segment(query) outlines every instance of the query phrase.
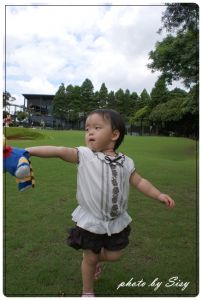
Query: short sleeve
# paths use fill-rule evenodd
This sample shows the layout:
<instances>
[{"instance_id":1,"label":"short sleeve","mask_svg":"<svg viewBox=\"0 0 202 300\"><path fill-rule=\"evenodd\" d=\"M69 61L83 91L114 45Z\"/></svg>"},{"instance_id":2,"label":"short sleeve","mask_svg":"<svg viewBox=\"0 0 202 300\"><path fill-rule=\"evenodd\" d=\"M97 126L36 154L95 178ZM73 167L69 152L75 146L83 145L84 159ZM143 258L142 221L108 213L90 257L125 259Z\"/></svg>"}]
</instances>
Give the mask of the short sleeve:
<instances>
[{"instance_id":1,"label":"short sleeve","mask_svg":"<svg viewBox=\"0 0 202 300\"><path fill-rule=\"evenodd\" d=\"M130 158L126 156L126 164L128 171L130 175L134 172L136 171L134 170L136 170L134 161Z\"/></svg>"},{"instance_id":2,"label":"short sleeve","mask_svg":"<svg viewBox=\"0 0 202 300\"><path fill-rule=\"evenodd\" d=\"M80 165L87 161L92 159L94 158L94 154L93 154L92 150L91 150L87 147L81 146L76 148L78 151L78 162Z\"/></svg>"}]
</instances>

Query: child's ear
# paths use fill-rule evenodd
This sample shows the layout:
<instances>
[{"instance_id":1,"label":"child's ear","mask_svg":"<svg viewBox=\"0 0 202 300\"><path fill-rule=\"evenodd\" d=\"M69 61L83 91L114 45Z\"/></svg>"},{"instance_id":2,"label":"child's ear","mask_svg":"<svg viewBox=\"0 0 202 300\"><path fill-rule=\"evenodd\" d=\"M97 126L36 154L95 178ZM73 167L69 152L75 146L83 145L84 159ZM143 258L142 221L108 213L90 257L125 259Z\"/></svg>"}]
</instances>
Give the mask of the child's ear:
<instances>
[{"instance_id":1,"label":"child's ear","mask_svg":"<svg viewBox=\"0 0 202 300\"><path fill-rule=\"evenodd\" d=\"M118 131L117 129L113 131L112 134L112 141L114 141L118 140L118 139L120 135L119 129Z\"/></svg>"}]
</instances>

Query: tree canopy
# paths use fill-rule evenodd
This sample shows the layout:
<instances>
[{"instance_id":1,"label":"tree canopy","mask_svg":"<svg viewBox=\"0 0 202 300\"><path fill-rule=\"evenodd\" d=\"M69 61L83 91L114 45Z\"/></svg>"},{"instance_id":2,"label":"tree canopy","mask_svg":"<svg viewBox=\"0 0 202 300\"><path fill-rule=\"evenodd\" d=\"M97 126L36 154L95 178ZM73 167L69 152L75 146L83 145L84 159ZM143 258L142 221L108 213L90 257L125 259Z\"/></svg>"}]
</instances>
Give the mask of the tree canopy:
<instances>
[{"instance_id":1,"label":"tree canopy","mask_svg":"<svg viewBox=\"0 0 202 300\"><path fill-rule=\"evenodd\" d=\"M12 102L16 100L15 97L13 97L8 91L4 91L6 92L3 92L3 107L7 108L5 107L8 106L12 104L11 102Z\"/></svg>"},{"instance_id":2,"label":"tree canopy","mask_svg":"<svg viewBox=\"0 0 202 300\"><path fill-rule=\"evenodd\" d=\"M167 9L166 9L162 18L163 26L160 30L166 29L169 33L161 42L157 42L154 50L149 52L149 57L152 62L147 66L153 71L160 71L170 85L173 80L182 80L187 88L198 83L199 63L199 53L198 12L198 5L190 3L175 3L173 4L168 4Z\"/></svg>"},{"instance_id":3,"label":"tree canopy","mask_svg":"<svg viewBox=\"0 0 202 300\"><path fill-rule=\"evenodd\" d=\"M195 3L168 3L165 11L162 17L162 21L163 25L159 30L160 33L164 27L167 31L172 31L176 29L178 33L184 32L188 30L194 31L198 30L199 24L199 6Z\"/></svg>"}]
</instances>

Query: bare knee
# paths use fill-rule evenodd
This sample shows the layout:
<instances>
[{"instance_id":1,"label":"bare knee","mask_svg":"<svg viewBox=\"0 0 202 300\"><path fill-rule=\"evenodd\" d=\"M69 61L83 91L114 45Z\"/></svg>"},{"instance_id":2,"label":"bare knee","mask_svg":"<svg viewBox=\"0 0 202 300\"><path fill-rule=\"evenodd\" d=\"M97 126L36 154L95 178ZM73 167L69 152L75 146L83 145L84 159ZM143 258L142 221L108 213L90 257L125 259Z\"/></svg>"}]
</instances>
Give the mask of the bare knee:
<instances>
[{"instance_id":1,"label":"bare knee","mask_svg":"<svg viewBox=\"0 0 202 300\"><path fill-rule=\"evenodd\" d=\"M96 265L98 263L99 259L98 255L97 255L90 250L85 250L83 253L83 260L87 263L92 265Z\"/></svg>"},{"instance_id":2,"label":"bare knee","mask_svg":"<svg viewBox=\"0 0 202 300\"><path fill-rule=\"evenodd\" d=\"M111 251L104 249L103 248L102 255L101 259L107 261L117 261L121 258L122 254L122 251Z\"/></svg>"}]
</instances>

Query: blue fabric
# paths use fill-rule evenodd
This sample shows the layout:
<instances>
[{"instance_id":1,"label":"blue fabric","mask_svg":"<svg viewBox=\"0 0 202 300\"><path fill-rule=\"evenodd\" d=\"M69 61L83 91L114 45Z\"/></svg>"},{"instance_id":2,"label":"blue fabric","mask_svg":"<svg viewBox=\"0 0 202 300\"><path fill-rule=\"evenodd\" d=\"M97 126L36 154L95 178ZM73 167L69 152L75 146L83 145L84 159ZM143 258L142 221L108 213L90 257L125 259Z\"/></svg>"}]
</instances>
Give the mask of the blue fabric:
<instances>
[{"instance_id":1,"label":"blue fabric","mask_svg":"<svg viewBox=\"0 0 202 300\"><path fill-rule=\"evenodd\" d=\"M3 168L4 172L8 172L13 176L15 176L15 174L17 167L19 159L23 156L27 159L29 159L29 152L24 149L16 148L12 148L12 150L9 156L5 158L3 158Z\"/></svg>"},{"instance_id":2,"label":"blue fabric","mask_svg":"<svg viewBox=\"0 0 202 300\"><path fill-rule=\"evenodd\" d=\"M30 179L29 181L21 182L18 184L18 188L20 192L21 190L21 192L27 189L32 187L32 182Z\"/></svg>"},{"instance_id":3,"label":"blue fabric","mask_svg":"<svg viewBox=\"0 0 202 300\"><path fill-rule=\"evenodd\" d=\"M30 169L30 175L26 177L22 178L16 178L16 182L18 183L18 189L21 193L22 192L30 188L35 186L35 181L31 163L29 160L29 152L24 149L19 148L15 148L9 147L9 151L11 149L7 157L3 157L3 168L4 172L8 172L13 176L15 176L16 172L17 171L19 167L28 165ZM27 163L22 161L19 165L19 160L24 157L27 161Z\"/></svg>"}]
</instances>

